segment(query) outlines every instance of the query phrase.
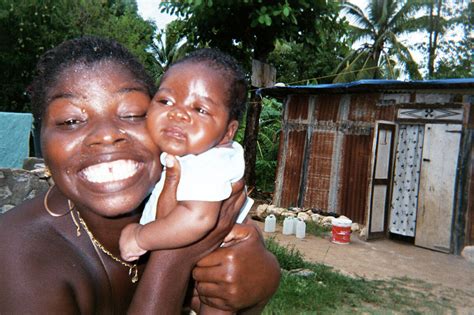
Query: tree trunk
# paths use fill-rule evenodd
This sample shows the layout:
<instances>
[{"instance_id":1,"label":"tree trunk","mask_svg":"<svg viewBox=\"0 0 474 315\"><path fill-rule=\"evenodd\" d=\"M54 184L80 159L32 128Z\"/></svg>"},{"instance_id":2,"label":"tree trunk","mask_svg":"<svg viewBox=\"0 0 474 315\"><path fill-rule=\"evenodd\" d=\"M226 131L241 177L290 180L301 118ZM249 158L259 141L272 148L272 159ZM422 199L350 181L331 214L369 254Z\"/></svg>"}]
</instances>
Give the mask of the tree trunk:
<instances>
[{"instance_id":1,"label":"tree trunk","mask_svg":"<svg viewBox=\"0 0 474 315\"><path fill-rule=\"evenodd\" d=\"M432 79L434 75L434 63L436 56L436 52L439 33L439 21L441 12L442 4L442 0L438 0L436 4L436 8L435 8L434 0L431 2L430 13L430 27L429 36L428 59L428 79ZM435 9L438 10L435 17Z\"/></svg>"},{"instance_id":2,"label":"tree trunk","mask_svg":"<svg viewBox=\"0 0 474 315\"><path fill-rule=\"evenodd\" d=\"M257 148L257 143L259 128L259 119L262 107L261 98L254 93L256 92L252 92L251 99L247 108L246 122L246 126L244 138L245 162L245 180L246 184L250 187L254 187L256 183L255 168L256 164Z\"/></svg>"},{"instance_id":3,"label":"tree trunk","mask_svg":"<svg viewBox=\"0 0 474 315\"><path fill-rule=\"evenodd\" d=\"M246 122L246 126L244 138L245 162L245 183L250 187L254 187L256 184L256 177L255 172L257 156L257 144L259 128L259 121L262 105L260 97L256 95L255 91L251 93L250 102L247 109ZM269 36L270 34L263 31L262 33L256 34L257 41L255 45L253 58L265 63L269 54L274 48L274 41L273 37Z\"/></svg>"}]
</instances>

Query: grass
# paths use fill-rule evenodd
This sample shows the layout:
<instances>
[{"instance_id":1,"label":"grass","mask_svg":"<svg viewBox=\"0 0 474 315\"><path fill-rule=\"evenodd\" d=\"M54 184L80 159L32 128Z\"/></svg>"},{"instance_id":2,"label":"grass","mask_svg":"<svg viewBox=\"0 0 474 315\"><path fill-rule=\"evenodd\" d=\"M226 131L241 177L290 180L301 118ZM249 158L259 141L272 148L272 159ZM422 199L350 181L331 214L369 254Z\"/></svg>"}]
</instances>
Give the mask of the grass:
<instances>
[{"instance_id":1,"label":"grass","mask_svg":"<svg viewBox=\"0 0 474 315\"><path fill-rule=\"evenodd\" d=\"M306 233L309 234L320 237L325 237L331 233L332 227L330 226L323 226L312 221L308 221L307 223L306 221Z\"/></svg>"},{"instance_id":2,"label":"grass","mask_svg":"<svg viewBox=\"0 0 474 315\"><path fill-rule=\"evenodd\" d=\"M284 247L278 244L273 238L266 239L267 247L277 258L282 269L282 275L279 288L265 309L263 314L289 314L293 315L302 314L438 314L455 313L455 309L449 304L453 301L448 297L441 298L431 293L430 285L421 281L417 281L406 278L396 279L389 281L371 281L360 278L354 278L346 276L334 271L330 267L305 261L302 254L293 247ZM309 275L303 276L290 272L295 269L303 269L313 272Z\"/></svg>"}]
</instances>

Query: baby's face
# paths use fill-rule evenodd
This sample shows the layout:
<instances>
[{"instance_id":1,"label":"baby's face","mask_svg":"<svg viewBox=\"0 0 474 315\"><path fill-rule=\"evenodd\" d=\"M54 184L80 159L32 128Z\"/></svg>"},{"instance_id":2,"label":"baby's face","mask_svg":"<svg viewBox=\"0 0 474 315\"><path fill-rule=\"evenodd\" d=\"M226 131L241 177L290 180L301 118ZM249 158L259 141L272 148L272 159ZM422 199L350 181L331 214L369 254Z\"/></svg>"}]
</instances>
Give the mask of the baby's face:
<instances>
[{"instance_id":1,"label":"baby's face","mask_svg":"<svg viewBox=\"0 0 474 315\"><path fill-rule=\"evenodd\" d=\"M229 122L229 111L227 105L227 96L228 84L220 71L211 68L204 64L186 62L170 68L163 78L159 88L152 101L147 117L147 127L155 144L164 152L179 156L190 154L199 154L217 145L229 142L233 137L238 126L238 122L234 120Z\"/></svg>"}]
</instances>

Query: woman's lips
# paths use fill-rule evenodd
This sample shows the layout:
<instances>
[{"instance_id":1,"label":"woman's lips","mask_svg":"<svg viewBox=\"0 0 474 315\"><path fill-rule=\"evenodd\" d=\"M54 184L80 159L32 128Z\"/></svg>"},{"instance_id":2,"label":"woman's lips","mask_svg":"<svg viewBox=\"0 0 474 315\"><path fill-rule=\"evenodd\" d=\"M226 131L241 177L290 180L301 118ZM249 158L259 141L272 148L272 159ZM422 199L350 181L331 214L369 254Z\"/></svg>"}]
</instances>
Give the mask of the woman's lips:
<instances>
[{"instance_id":1,"label":"woman's lips","mask_svg":"<svg viewBox=\"0 0 474 315\"><path fill-rule=\"evenodd\" d=\"M92 165L82 170L81 172L85 179L93 183L100 183L113 182L123 180L129 178L133 176L138 172L139 164L137 161L131 160L122 160L124 159L110 162L106 162Z\"/></svg>"}]
</instances>

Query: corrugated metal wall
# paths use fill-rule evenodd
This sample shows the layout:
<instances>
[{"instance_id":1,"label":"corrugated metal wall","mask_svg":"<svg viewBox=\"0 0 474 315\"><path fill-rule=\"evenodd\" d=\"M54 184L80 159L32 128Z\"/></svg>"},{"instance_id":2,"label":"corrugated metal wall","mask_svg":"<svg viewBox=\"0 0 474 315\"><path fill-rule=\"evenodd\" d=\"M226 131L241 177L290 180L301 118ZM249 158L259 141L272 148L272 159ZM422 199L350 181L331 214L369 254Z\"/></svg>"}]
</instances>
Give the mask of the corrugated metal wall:
<instances>
[{"instance_id":1,"label":"corrugated metal wall","mask_svg":"<svg viewBox=\"0 0 474 315\"><path fill-rule=\"evenodd\" d=\"M312 137L312 145L310 149L307 172L307 181L306 181L303 206L310 208L324 209L325 210L329 209L329 196L331 180L331 173L333 149L334 138L334 134L329 132L313 132Z\"/></svg>"},{"instance_id":2,"label":"corrugated metal wall","mask_svg":"<svg viewBox=\"0 0 474 315\"><path fill-rule=\"evenodd\" d=\"M343 214L355 222L365 222L365 217L367 197L369 186L369 164L371 152L372 140L372 135L346 135L343 148L343 161L341 181L342 186L339 195L340 204L339 213Z\"/></svg>"},{"instance_id":3,"label":"corrugated metal wall","mask_svg":"<svg viewBox=\"0 0 474 315\"><path fill-rule=\"evenodd\" d=\"M286 102L282 131L283 139L279 157L274 203L284 207L297 206L307 208L314 208L329 212L335 212L347 216L356 222L365 222L369 181L373 123L378 118L393 119L394 111L393 106L379 107L376 102L380 99L380 94L344 95L325 94L316 96L304 95L300 96L292 95Z\"/></svg>"},{"instance_id":4,"label":"corrugated metal wall","mask_svg":"<svg viewBox=\"0 0 474 315\"><path fill-rule=\"evenodd\" d=\"M303 164L304 149L306 137L306 130L296 131L290 130L287 134L287 141L288 149L285 155L280 157L285 159L284 163L279 163L285 165L284 170L282 187L285 187L281 191L281 199L280 204L286 207L294 206L298 206L298 200L301 178L301 172Z\"/></svg>"}]
</instances>

